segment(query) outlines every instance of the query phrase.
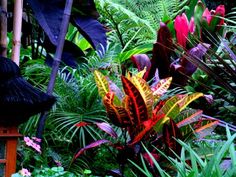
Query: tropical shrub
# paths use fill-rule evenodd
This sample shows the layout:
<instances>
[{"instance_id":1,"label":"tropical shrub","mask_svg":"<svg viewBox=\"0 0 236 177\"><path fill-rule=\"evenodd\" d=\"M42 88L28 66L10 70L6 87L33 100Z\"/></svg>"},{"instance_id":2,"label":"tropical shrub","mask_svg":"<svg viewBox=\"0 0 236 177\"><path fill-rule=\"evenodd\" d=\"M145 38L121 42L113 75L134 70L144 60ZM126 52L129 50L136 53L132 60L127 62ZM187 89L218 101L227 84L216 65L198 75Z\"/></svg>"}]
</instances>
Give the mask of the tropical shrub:
<instances>
[{"instance_id":1,"label":"tropical shrub","mask_svg":"<svg viewBox=\"0 0 236 177\"><path fill-rule=\"evenodd\" d=\"M171 82L171 78L164 79L149 86L146 81L142 78L145 72L144 70L134 75L129 74L126 76L121 76L124 93L113 83L98 71L94 72L96 82L99 90L99 94L103 97L103 103L106 107L107 115L112 125L100 122L93 124L85 122L79 122L76 126L80 128L91 125L96 126L108 134L115 139L111 140L102 139L94 142L86 146L78 151L75 156L75 159L79 157L84 151L106 143L113 144L112 146L118 151L117 156L117 161L120 166L120 173L124 174L124 166L127 162L127 159L136 159L138 154L142 153L140 143L142 140L146 144L156 144L157 140L161 140L166 146L166 151L170 154L171 152L169 148L178 153L180 150L178 145L174 141L172 136L183 139L190 136L193 132L200 137L203 137L210 132L217 125L218 121L202 120L200 122L202 111L183 111L192 101L204 95L197 93L190 95L177 95L161 100L160 99L167 90ZM117 134L113 129L114 126L120 128L122 132L120 139ZM184 128L180 133L180 127ZM163 140L159 136L163 134ZM119 141L115 140L118 138Z\"/></svg>"}]
</instances>

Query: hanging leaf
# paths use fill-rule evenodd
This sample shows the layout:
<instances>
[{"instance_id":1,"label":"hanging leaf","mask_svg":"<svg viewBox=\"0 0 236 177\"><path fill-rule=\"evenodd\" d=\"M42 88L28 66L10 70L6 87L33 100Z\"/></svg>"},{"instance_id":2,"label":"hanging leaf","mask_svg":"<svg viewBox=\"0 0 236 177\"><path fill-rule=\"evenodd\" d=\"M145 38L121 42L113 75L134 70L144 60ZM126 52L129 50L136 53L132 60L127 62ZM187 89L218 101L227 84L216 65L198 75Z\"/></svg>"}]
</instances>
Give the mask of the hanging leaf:
<instances>
[{"instance_id":1,"label":"hanging leaf","mask_svg":"<svg viewBox=\"0 0 236 177\"><path fill-rule=\"evenodd\" d=\"M131 118L132 119L133 119L136 126L140 126L142 122L148 119L148 114L146 105L144 100L141 95L139 91L134 85L133 83L123 76L121 76L122 83L123 85L124 91L128 97L128 111Z\"/></svg>"},{"instance_id":2,"label":"hanging leaf","mask_svg":"<svg viewBox=\"0 0 236 177\"><path fill-rule=\"evenodd\" d=\"M143 79L135 76L133 76L131 80L131 81L138 90L142 97L144 101L148 112L148 116L151 117L152 115L152 111L153 107L154 99L152 91L149 86L147 82Z\"/></svg>"},{"instance_id":3,"label":"hanging leaf","mask_svg":"<svg viewBox=\"0 0 236 177\"><path fill-rule=\"evenodd\" d=\"M74 17L74 19L76 26L81 34L86 38L93 47L95 49L103 53L104 55L103 51L105 51L107 44L106 30L105 29L102 24L100 24L97 20L92 17L88 16L82 16L78 15Z\"/></svg>"},{"instance_id":4,"label":"hanging leaf","mask_svg":"<svg viewBox=\"0 0 236 177\"><path fill-rule=\"evenodd\" d=\"M77 152L75 156L74 157L74 161L76 159L83 153L87 150L101 145L101 144L108 143L112 143L110 141L103 139L101 140L99 140L92 143L79 150L78 154Z\"/></svg>"},{"instance_id":5,"label":"hanging leaf","mask_svg":"<svg viewBox=\"0 0 236 177\"><path fill-rule=\"evenodd\" d=\"M108 123L103 122L101 123L96 123L97 126L102 130L110 135L115 138L119 137L118 136L114 130Z\"/></svg>"}]
</instances>

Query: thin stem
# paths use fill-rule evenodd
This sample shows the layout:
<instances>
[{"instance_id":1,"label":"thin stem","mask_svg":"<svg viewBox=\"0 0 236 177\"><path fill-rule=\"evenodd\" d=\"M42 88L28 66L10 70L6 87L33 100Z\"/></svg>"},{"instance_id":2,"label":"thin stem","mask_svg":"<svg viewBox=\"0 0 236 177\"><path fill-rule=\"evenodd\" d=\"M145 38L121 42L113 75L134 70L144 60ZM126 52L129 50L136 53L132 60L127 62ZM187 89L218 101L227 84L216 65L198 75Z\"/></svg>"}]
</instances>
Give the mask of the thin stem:
<instances>
[{"instance_id":1,"label":"thin stem","mask_svg":"<svg viewBox=\"0 0 236 177\"><path fill-rule=\"evenodd\" d=\"M54 57L54 59L51 73L49 83L47 89L47 93L50 95L52 95L54 87L57 74L61 60L65 39L65 38L68 28L70 17L73 1L74 0L67 0L66 3L65 7L62 21L60 29L60 33L58 43ZM47 112L43 112L45 113L41 113L39 121L38 130L37 128L36 136L41 139L42 139L43 130L44 130L45 123L47 116Z\"/></svg>"},{"instance_id":2,"label":"thin stem","mask_svg":"<svg viewBox=\"0 0 236 177\"><path fill-rule=\"evenodd\" d=\"M15 0L14 8L13 21L13 43L12 56L12 60L19 66L20 61L20 56L21 38L22 21L23 5L23 0Z\"/></svg>"},{"instance_id":3,"label":"thin stem","mask_svg":"<svg viewBox=\"0 0 236 177\"><path fill-rule=\"evenodd\" d=\"M1 10L0 15L0 55L4 57L7 57L7 0L1 0L0 3L0 12Z\"/></svg>"}]
</instances>

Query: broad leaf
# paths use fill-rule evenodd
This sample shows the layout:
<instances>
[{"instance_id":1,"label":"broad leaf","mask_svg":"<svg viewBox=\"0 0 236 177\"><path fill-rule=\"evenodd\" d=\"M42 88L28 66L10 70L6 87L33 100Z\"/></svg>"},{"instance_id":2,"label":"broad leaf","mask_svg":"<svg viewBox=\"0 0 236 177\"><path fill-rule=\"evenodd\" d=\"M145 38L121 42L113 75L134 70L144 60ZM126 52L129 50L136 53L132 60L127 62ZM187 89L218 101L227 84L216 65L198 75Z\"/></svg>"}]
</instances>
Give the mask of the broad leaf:
<instances>
[{"instance_id":1,"label":"broad leaf","mask_svg":"<svg viewBox=\"0 0 236 177\"><path fill-rule=\"evenodd\" d=\"M199 121L199 120L202 116L202 112L204 111L199 110L197 111L187 110L183 113L182 117L181 115L176 119L178 123L177 124L178 127L182 127L186 125L190 124L194 122Z\"/></svg>"},{"instance_id":2,"label":"broad leaf","mask_svg":"<svg viewBox=\"0 0 236 177\"><path fill-rule=\"evenodd\" d=\"M171 65L170 58L172 52L172 48L173 46L171 33L167 26L165 24L161 22L159 31L158 32L158 36L157 41L153 46L153 53L151 63L151 67L148 79L149 80L153 78L155 74L156 70L157 67L159 72L159 77L162 79L170 76L169 69L170 63Z\"/></svg>"},{"instance_id":3,"label":"broad leaf","mask_svg":"<svg viewBox=\"0 0 236 177\"><path fill-rule=\"evenodd\" d=\"M102 24L100 24L97 20L92 17L88 16L80 16L78 15L74 17L74 19L75 23L79 31L89 42L93 47L94 49L99 50L103 55L104 53L102 52L106 49L107 43L107 41L106 32Z\"/></svg>"},{"instance_id":4,"label":"broad leaf","mask_svg":"<svg viewBox=\"0 0 236 177\"><path fill-rule=\"evenodd\" d=\"M148 113L148 116L151 117L152 115L152 111L153 107L154 99L152 91L147 83L144 79L134 76L131 79L131 81L135 86L138 90L144 100Z\"/></svg>"},{"instance_id":5,"label":"broad leaf","mask_svg":"<svg viewBox=\"0 0 236 177\"><path fill-rule=\"evenodd\" d=\"M103 140L99 140L92 143L79 150L79 153L78 151L74 157L74 161L76 159L83 153L87 150L101 145L101 144L108 143L112 143L110 141L102 139Z\"/></svg>"},{"instance_id":6,"label":"broad leaf","mask_svg":"<svg viewBox=\"0 0 236 177\"><path fill-rule=\"evenodd\" d=\"M61 23L64 10L65 2L64 0L49 0L51 1L44 0L38 1L40 0L27 0L27 1L31 7L34 13L35 18L39 21L38 22L44 30L48 36L51 42L55 45L57 45L59 36Z\"/></svg>"},{"instance_id":7,"label":"broad leaf","mask_svg":"<svg viewBox=\"0 0 236 177\"><path fill-rule=\"evenodd\" d=\"M128 105L127 105L129 110L128 111L131 118L132 119L134 120L136 126L140 126L142 122L148 119L148 114L145 102L141 95L139 91L135 86L133 83L123 76L121 76L122 83L123 85L124 91L128 97Z\"/></svg>"}]
</instances>

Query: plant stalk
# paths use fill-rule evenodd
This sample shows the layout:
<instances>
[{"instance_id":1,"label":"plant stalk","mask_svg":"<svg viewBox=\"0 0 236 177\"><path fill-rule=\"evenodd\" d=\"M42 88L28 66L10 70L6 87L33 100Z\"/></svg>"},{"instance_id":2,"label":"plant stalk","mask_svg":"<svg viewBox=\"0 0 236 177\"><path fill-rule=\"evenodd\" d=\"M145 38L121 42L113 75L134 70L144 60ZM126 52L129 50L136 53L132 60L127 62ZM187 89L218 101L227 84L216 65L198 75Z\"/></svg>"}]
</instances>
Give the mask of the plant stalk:
<instances>
[{"instance_id":1,"label":"plant stalk","mask_svg":"<svg viewBox=\"0 0 236 177\"><path fill-rule=\"evenodd\" d=\"M66 3L63 16L62 22L60 28L60 33L58 41L58 46L57 44L56 51L54 57L53 66L52 64L52 69L49 82L47 89L47 93L50 95L52 95L55 83L56 78L61 60L65 39L65 38L68 28L71 12L73 1L74 0L67 0ZM41 113L39 120L38 126L36 134L36 137L42 139L42 136L48 112L43 112L45 113Z\"/></svg>"},{"instance_id":2,"label":"plant stalk","mask_svg":"<svg viewBox=\"0 0 236 177\"><path fill-rule=\"evenodd\" d=\"M1 7L0 12L1 10L0 15L0 55L4 57L7 57L7 0L1 0L0 3L0 9Z\"/></svg>"},{"instance_id":3,"label":"plant stalk","mask_svg":"<svg viewBox=\"0 0 236 177\"><path fill-rule=\"evenodd\" d=\"M15 0L14 6L13 23L13 42L12 55L11 59L19 66L20 60L20 56L21 38L22 21L23 5L23 0Z\"/></svg>"}]
</instances>

